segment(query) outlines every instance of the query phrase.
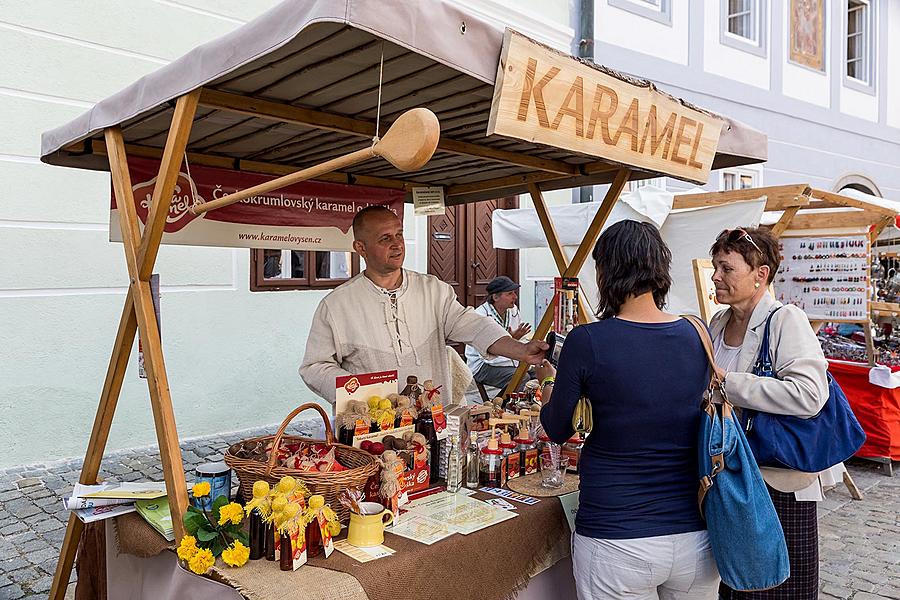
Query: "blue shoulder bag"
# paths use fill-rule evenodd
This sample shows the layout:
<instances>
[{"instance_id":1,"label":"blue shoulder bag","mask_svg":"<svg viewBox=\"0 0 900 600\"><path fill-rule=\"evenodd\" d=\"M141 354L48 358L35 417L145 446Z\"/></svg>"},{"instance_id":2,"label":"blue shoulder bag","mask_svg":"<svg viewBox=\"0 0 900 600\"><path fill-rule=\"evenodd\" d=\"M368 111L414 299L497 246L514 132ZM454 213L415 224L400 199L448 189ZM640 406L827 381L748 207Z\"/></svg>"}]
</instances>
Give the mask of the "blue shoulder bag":
<instances>
[{"instance_id":1,"label":"blue shoulder bag","mask_svg":"<svg viewBox=\"0 0 900 600\"><path fill-rule=\"evenodd\" d=\"M859 450L867 437L851 409L844 393L832 376L828 372L829 397L819 413L811 418L772 414L743 409L741 417L749 444L759 465L815 473L822 471L851 457ZM777 377L771 358L770 347L770 326L777 307L767 318L759 353L752 373L761 377Z\"/></svg>"},{"instance_id":2,"label":"blue shoulder bag","mask_svg":"<svg viewBox=\"0 0 900 600\"><path fill-rule=\"evenodd\" d=\"M789 557L782 527L763 479L732 406L725 395L724 386L717 375L711 340L705 325L693 317L686 317L699 335L711 369L710 383L702 404L702 417L698 445L698 460L700 483L698 498L701 513L706 521L711 546L722 581L735 591L755 591L777 587L790 576ZM713 403L713 390L718 390L723 400L721 404Z\"/></svg>"}]
</instances>

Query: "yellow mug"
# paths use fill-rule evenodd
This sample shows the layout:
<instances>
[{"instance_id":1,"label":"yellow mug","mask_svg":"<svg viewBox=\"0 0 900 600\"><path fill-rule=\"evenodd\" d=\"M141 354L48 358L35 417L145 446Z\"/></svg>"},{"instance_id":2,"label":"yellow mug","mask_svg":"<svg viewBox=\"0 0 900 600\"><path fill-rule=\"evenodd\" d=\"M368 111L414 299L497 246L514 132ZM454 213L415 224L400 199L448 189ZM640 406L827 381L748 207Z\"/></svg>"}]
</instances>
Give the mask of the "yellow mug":
<instances>
[{"instance_id":1,"label":"yellow mug","mask_svg":"<svg viewBox=\"0 0 900 600\"><path fill-rule=\"evenodd\" d=\"M363 514L351 513L347 539L350 544L359 547L372 547L381 545L384 541L384 527L392 523L394 516L392 512L376 502L361 502L360 507Z\"/></svg>"}]
</instances>

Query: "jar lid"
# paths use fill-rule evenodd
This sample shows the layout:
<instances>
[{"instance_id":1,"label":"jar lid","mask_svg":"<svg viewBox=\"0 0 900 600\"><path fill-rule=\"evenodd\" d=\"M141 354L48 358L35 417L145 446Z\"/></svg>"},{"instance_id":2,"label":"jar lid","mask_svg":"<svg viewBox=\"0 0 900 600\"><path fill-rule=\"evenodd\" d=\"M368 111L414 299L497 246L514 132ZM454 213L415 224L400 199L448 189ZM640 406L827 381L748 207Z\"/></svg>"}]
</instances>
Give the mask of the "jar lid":
<instances>
[{"instance_id":1,"label":"jar lid","mask_svg":"<svg viewBox=\"0 0 900 600\"><path fill-rule=\"evenodd\" d=\"M572 436L566 443L569 444L583 444L584 442L579 435L575 434L577 435Z\"/></svg>"},{"instance_id":2,"label":"jar lid","mask_svg":"<svg viewBox=\"0 0 900 600\"><path fill-rule=\"evenodd\" d=\"M548 436L545 434L540 434L538 437L539 441L544 442L548 442L550 441L549 436Z\"/></svg>"}]
</instances>

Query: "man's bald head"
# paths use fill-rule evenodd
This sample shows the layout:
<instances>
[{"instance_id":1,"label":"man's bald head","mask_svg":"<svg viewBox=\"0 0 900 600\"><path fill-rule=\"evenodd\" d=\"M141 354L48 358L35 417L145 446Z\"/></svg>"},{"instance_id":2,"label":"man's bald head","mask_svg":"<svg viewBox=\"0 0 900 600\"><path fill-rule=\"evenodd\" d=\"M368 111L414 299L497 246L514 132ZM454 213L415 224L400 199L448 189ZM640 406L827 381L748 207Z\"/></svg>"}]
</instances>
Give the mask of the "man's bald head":
<instances>
[{"instance_id":1,"label":"man's bald head","mask_svg":"<svg viewBox=\"0 0 900 600\"><path fill-rule=\"evenodd\" d=\"M374 229L373 224L378 223L380 224L386 221L394 222L399 220L394 212L384 206L377 205L373 205L364 208L355 214L352 224L352 228L355 240L366 241L365 239Z\"/></svg>"},{"instance_id":2,"label":"man's bald head","mask_svg":"<svg viewBox=\"0 0 900 600\"><path fill-rule=\"evenodd\" d=\"M394 212L383 206L369 206L358 212L354 218L352 225L354 237L353 248L366 262L366 270L381 274L390 274L401 269L405 256L405 246L402 223Z\"/></svg>"}]
</instances>

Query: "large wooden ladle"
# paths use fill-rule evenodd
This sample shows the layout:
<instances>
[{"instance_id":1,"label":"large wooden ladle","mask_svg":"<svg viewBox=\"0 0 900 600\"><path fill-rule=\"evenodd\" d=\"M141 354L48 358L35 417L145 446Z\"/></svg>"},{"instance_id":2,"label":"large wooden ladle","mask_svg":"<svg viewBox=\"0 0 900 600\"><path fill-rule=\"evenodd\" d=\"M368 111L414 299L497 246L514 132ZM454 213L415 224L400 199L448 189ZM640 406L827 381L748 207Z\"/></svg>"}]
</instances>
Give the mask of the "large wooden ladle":
<instances>
[{"instance_id":1,"label":"large wooden ladle","mask_svg":"<svg viewBox=\"0 0 900 600\"><path fill-rule=\"evenodd\" d=\"M384 136L368 147L328 161L192 207L191 212L199 214L238 202L247 198L272 191L340 169L358 164L376 156L382 157L398 169L404 171L414 171L425 165L431 158L436 149L440 135L440 124L435 114L428 109L420 107L406 111L393 123Z\"/></svg>"}]
</instances>

